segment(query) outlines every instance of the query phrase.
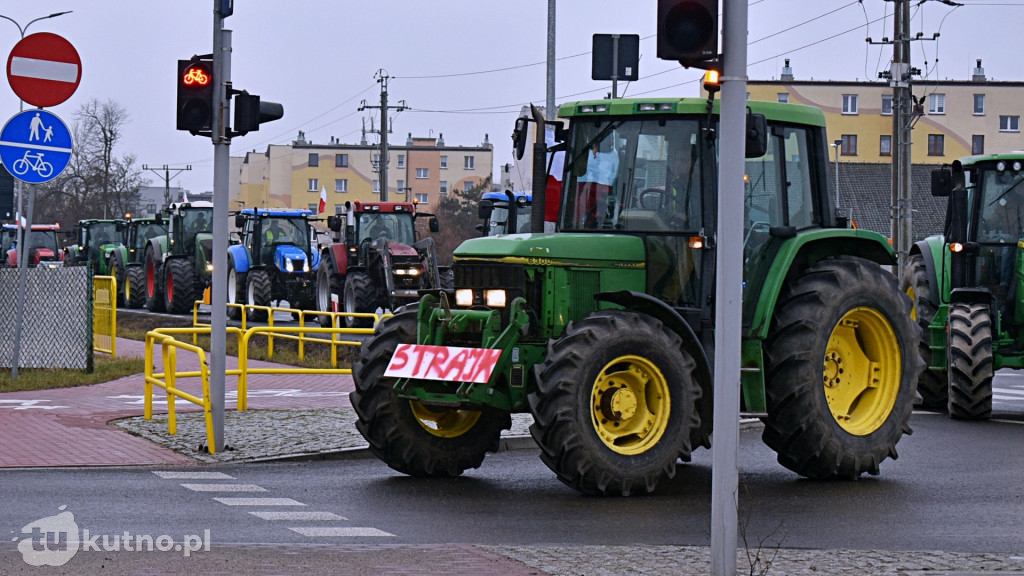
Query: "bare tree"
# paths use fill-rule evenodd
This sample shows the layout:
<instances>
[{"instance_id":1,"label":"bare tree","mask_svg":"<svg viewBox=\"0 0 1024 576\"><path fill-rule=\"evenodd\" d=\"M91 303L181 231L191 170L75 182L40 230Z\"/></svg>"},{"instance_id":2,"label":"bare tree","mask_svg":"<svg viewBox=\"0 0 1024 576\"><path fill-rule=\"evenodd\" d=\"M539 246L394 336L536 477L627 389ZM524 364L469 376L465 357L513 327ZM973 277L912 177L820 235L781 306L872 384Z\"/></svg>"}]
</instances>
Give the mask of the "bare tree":
<instances>
[{"instance_id":1,"label":"bare tree","mask_svg":"<svg viewBox=\"0 0 1024 576\"><path fill-rule=\"evenodd\" d=\"M121 105L109 99L104 102L93 99L79 107L72 127L73 149L68 166L60 176L37 189L34 221L58 221L65 230L70 230L77 220L91 218L116 218L136 209L139 202L139 187L148 184L137 165L135 155L130 152L117 157L116 149L121 142L123 126L129 121L129 114Z\"/></svg>"},{"instance_id":2,"label":"bare tree","mask_svg":"<svg viewBox=\"0 0 1024 576\"><path fill-rule=\"evenodd\" d=\"M478 207L483 194L491 188L491 179L489 177L479 184L462 191L454 189L437 204L437 214L441 228L440 233L434 235L440 265L451 265L453 252L464 240L481 235L476 226L482 223L479 218Z\"/></svg>"}]
</instances>

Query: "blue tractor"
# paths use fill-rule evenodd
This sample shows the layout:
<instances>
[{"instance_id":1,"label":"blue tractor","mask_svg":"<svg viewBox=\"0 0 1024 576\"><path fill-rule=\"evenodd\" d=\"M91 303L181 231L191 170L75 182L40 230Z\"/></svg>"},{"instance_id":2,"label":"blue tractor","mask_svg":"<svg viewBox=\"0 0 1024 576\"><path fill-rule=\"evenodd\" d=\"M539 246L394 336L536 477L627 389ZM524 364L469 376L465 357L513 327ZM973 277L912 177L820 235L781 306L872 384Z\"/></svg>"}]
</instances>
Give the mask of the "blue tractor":
<instances>
[{"instance_id":1,"label":"blue tractor","mask_svg":"<svg viewBox=\"0 0 1024 576\"><path fill-rule=\"evenodd\" d=\"M492 191L484 193L479 204L479 216L484 222L478 226L482 236L493 236L520 233L529 233L531 216L532 194L528 192L506 190L502 192Z\"/></svg>"},{"instance_id":2,"label":"blue tractor","mask_svg":"<svg viewBox=\"0 0 1024 576\"><path fill-rule=\"evenodd\" d=\"M246 208L235 215L235 224L241 236L241 243L229 246L227 260L227 301L231 304L245 304L257 306L271 306L274 302L287 301L291 308L315 310L315 280L320 258L316 245L316 230L312 224L316 216L308 209L262 208ZM258 321L266 321L267 310L249 309L249 318ZM241 319L242 307L228 306L228 316L233 319Z\"/></svg>"}]
</instances>

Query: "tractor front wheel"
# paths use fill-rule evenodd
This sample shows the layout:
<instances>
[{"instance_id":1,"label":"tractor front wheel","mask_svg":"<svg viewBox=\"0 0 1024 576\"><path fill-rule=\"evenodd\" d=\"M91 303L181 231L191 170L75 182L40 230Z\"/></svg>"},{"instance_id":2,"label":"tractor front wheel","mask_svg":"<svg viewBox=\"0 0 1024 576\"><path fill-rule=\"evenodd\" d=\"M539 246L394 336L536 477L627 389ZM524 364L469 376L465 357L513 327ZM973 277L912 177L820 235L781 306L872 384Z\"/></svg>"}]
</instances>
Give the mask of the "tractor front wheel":
<instances>
[{"instance_id":1,"label":"tractor front wheel","mask_svg":"<svg viewBox=\"0 0 1024 576\"><path fill-rule=\"evenodd\" d=\"M263 270L252 270L247 276L247 294L246 303L251 306L261 306L266 307L271 305L271 293L272 289L271 280L267 272ZM250 321L265 322L268 318L268 311L264 309L254 308L248 310Z\"/></svg>"},{"instance_id":2,"label":"tractor front wheel","mask_svg":"<svg viewBox=\"0 0 1024 576\"><path fill-rule=\"evenodd\" d=\"M144 267L136 265L127 268L125 279L124 293L126 306L131 309L137 309L142 308L146 301L146 271Z\"/></svg>"},{"instance_id":3,"label":"tractor front wheel","mask_svg":"<svg viewBox=\"0 0 1024 576\"><path fill-rule=\"evenodd\" d=\"M126 276L125 269L116 250L111 252L108 262L109 275L115 278L117 285L117 305L122 307L126 305L125 292L125 286Z\"/></svg>"},{"instance_id":4,"label":"tractor front wheel","mask_svg":"<svg viewBox=\"0 0 1024 576\"><path fill-rule=\"evenodd\" d=\"M347 314L364 313L374 313L377 309L375 291L370 278L365 272L353 271L347 275L344 288L344 310ZM372 327L374 322L373 318L367 317L344 316L346 328L367 328Z\"/></svg>"},{"instance_id":5,"label":"tractor front wheel","mask_svg":"<svg viewBox=\"0 0 1024 576\"><path fill-rule=\"evenodd\" d=\"M235 305L227 307L227 317L233 320L240 320L244 312L243 306L247 303L247 294L246 273L237 271L233 257L229 255L227 259L228 272L227 277L227 303Z\"/></svg>"},{"instance_id":6,"label":"tractor front wheel","mask_svg":"<svg viewBox=\"0 0 1024 576\"><path fill-rule=\"evenodd\" d=\"M164 308L163 296L161 292L161 265L157 261L153 248L148 248L144 259L145 279L146 292L145 307L152 312L162 312Z\"/></svg>"},{"instance_id":7,"label":"tractor front wheel","mask_svg":"<svg viewBox=\"0 0 1024 576\"><path fill-rule=\"evenodd\" d=\"M956 419L971 420L989 419L992 411L992 398L993 360L991 314L987 306L979 304L955 303L950 305L948 318L949 340L947 355L949 359L949 384L948 408L950 416Z\"/></svg>"},{"instance_id":8,"label":"tractor front wheel","mask_svg":"<svg viewBox=\"0 0 1024 576\"><path fill-rule=\"evenodd\" d=\"M549 342L546 360L534 369L538 388L527 397L535 420L530 430L541 451L541 458L564 484L588 494L625 496L652 492L661 479L674 477L677 459L690 460L690 433L700 425L697 404L702 392L694 377L695 360L684 350L680 336L649 315L610 310L595 313L568 326L560 339Z\"/></svg>"},{"instance_id":9,"label":"tractor front wheel","mask_svg":"<svg viewBox=\"0 0 1024 576\"><path fill-rule=\"evenodd\" d=\"M344 293L344 277L337 274L333 263L326 257L321 260L317 275L315 292L316 296L316 310L323 312L334 312L334 296L341 300ZM328 328L335 327L332 316L324 315L319 317L321 327Z\"/></svg>"},{"instance_id":10,"label":"tractor front wheel","mask_svg":"<svg viewBox=\"0 0 1024 576\"><path fill-rule=\"evenodd\" d=\"M898 457L895 446L903 434L911 432L908 422L913 406L915 383L924 364L916 350L919 327L910 319L910 300L899 290L894 276L874 263L854 256L825 260L791 279L781 292L765 347L767 415L762 440L778 454L778 462L796 473L815 479L854 478L865 472L877 476L882 460Z\"/></svg>"},{"instance_id":11,"label":"tractor front wheel","mask_svg":"<svg viewBox=\"0 0 1024 576\"><path fill-rule=\"evenodd\" d=\"M195 280L191 262L183 258L174 258L167 263L167 271L165 275L164 306L167 312L173 314L183 314L191 312L193 306L196 299L195 290Z\"/></svg>"},{"instance_id":12,"label":"tractor front wheel","mask_svg":"<svg viewBox=\"0 0 1024 576\"><path fill-rule=\"evenodd\" d=\"M352 374L356 386L349 398L357 415L356 427L369 444L371 452L394 470L416 477L456 477L466 469L479 467L487 452L498 451L501 430L511 427L511 419L509 413L487 409L477 410L427 405L418 401L398 397L394 388L395 379L383 375L399 343L416 343L417 323L417 308L410 306L381 321L372 339L364 346L362 357L353 367Z\"/></svg>"}]
</instances>

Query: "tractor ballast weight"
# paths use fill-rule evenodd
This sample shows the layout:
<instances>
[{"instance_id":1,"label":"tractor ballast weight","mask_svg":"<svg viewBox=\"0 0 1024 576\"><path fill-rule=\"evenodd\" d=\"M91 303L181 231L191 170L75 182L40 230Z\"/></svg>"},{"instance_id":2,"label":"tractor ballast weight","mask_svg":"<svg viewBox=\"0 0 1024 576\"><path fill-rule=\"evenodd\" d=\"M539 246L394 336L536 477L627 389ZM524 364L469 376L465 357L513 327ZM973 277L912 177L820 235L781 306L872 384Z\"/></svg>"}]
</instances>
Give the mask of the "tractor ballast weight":
<instances>
[{"instance_id":1,"label":"tractor ballast weight","mask_svg":"<svg viewBox=\"0 0 1024 576\"><path fill-rule=\"evenodd\" d=\"M210 285L212 274L212 235L213 203L206 201L171 203L159 216L167 222L167 233L150 239L146 242L143 258L146 291L145 306L149 311L165 311L176 314L190 313L195 302Z\"/></svg>"},{"instance_id":2,"label":"tractor ballast weight","mask_svg":"<svg viewBox=\"0 0 1024 576\"><path fill-rule=\"evenodd\" d=\"M918 383L923 408L947 411L953 418L970 420L987 419L992 415L992 378L998 368L1024 369L1024 250L1020 249L1024 240L1024 152L967 156L932 172L932 195L948 198L945 233L923 239L912 245L900 284L914 303L914 318L923 330L918 350L927 366Z\"/></svg>"},{"instance_id":3,"label":"tractor ballast weight","mask_svg":"<svg viewBox=\"0 0 1024 576\"><path fill-rule=\"evenodd\" d=\"M416 220L429 217L428 226L432 233L441 229L435 215L416 212L416 204L405 202L356 202L345 202L336 215L327 217L334 241L322 249L316 291L317 309L321 311L372 314L379 308L390 310L418 301L421 291L451 286L451 269L438 266L435 247L432 237L417 239ZM344 316L344 324L349 327L368 327L374 325L371 317ZM323 326L331 326L331 317L321 316Z\"/></svg>"},{"instance_id":4,"label":"tractor ballast weight","mask_svg":"<svg viewBox=\"0 0 1024 576\"><path fill-rule=\"evenodd\" d=\"M317 233L312 224L316 218L310 210L278 208L246 208L235 214L235 227L240 230L241 242L228 247L227 299L229 303L268 307L274 302L286 300L293 309L313 310L316 272L320 264L320 256L317 247ZM250 308L249 313L252 319L260 321L267 320L267 310ZM237 306L228 306L228 316L236 320L241 317L242 309Z\"/></svg>"},{"instance_id":5,"label":"tractor ballast weight","mask_svg":"<svg viewBox=\"0 0 1024 576\"><path fill-rule=\"evenodd\" d=\"M562 482L587 494L624 495L650 492L697 448L710 446L712 419L717 213L718 103L702 99L632 98L565 103L560 108L555 143L535 152L534 190L546 180L544 152L565 150L557 232L470 238L454 251L454 290L437 290L380 322L353 369L356 424L374 454L396 470L415 476L453 476L480 465L486 452L494 451L512 413L532 413L531 432L543 460ZM910 317L911 304L888 269L897 259L883 235L849 227L848 218L836 209L828 177L828 149L823 112L801 105L748 101L747 179L744 208L744 274L740 381L742 414L764 421L763 439L784 466L807 478L850 478L877 473L909 426L915 383L922 366L913 348L919 335Z\"/></svg>"}]
</instances>

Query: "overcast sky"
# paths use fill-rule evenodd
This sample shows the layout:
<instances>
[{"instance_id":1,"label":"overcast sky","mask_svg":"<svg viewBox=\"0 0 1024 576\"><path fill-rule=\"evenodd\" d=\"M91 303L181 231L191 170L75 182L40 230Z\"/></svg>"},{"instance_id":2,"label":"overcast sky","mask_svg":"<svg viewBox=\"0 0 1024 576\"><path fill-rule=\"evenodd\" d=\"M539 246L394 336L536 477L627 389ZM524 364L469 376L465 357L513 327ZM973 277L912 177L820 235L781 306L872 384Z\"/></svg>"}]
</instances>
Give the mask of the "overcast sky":
<instances>
[{"instance_id":1,"label":"overcast sky","mask_svg":"<svg viewBox=\"0 0 1024 576\"><path fill-rule=\"evenodd\" d=\"M443 135L447 145L479 145L487 134L495 147L495 167L512 161L510 135L520 107L532 102L543 106L546 93L547 0L492 1L488 0L238 0L224 27L233 31L232 78L235 87L284 105L284 117L232 142L232 156L292 141L300 130L314 143L328 143L333 136L346 143L358 143L364 120L381 126L377 110L357 111L362 101L378 106L381 90L375 76L381 69L389 76L389 105L403 101L409 109L394 116L391 142L404 142L408 132L418 137ZM24 27L34 18L65 10L74 12L31 24L25 33L52 32L73 43L83 63L81 85L69 101L49 109L71 126L76 110L91 99L114 100L130 114L117 155L134 154L139 165L192 167L171 182L197 192L212 189L213 148L210 140L174 130L176 60L212 51L212 0L141 1L137 0L10 0L0 3L0 13ZM864 38L893 37L892 0L749 0L748 75L755 80L777 79L788 57L798 80L876 80L878 71L888 69L892 46L869 45ZM696 96L701 72L656 59L656 0L557 0L556 102L605 97L612 83L590 80L593 34L636 34L640 36L639 81L619 84L619 95ZM913 2L911 33L939 39L912 43L912 65L926 71L924 79L969 79L976 60L981 58L989 80L1023 81L1024 0L984 1L963 0L958 9L937 1ZM0 89L0 116L4 121L19 111L19 101L8 85ZM20 38L15 24L0 19L0 47L7 56ZM162 174L146 173L154 185L163 185Z\"/></svg>"}]
</instances>

